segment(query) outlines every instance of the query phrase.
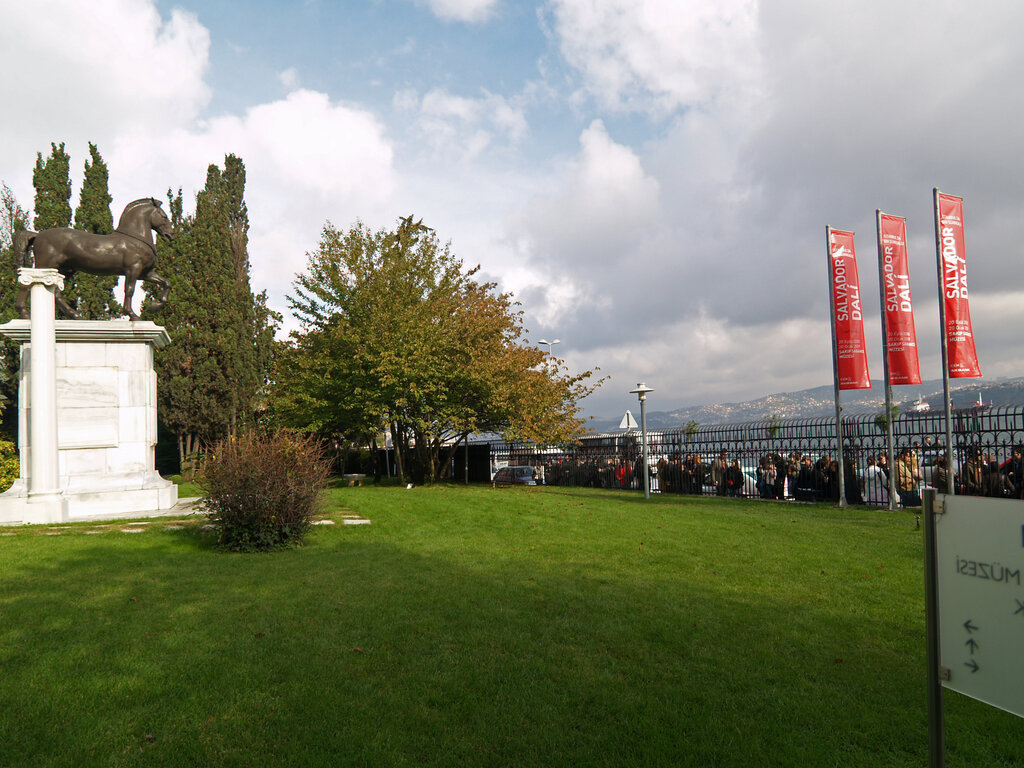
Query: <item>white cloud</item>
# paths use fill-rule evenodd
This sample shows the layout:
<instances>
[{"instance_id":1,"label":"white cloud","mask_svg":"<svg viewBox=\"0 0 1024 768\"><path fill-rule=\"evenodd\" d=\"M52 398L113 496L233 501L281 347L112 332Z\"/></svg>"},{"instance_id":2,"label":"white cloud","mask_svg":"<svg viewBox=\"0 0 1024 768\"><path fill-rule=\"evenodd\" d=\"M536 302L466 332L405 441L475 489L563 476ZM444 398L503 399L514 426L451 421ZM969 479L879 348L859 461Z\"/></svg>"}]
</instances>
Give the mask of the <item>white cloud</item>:
<instances>
[{"instance_id":1,"label":"white cloud","mask_svg":"<svg viewBox=\"0 0 1024 768\"><path fill-rule=\"evenodd\" d=\"M633 150L612 140L602 122L597 119L580 135L580 154L565 165L559 188L530 202L524 214L513 224L533 242L532 258L536 261L561 260L563 253L582 252L587 254L585 269L619 261L643 233L644 228L656 222L659 215L659 183L645 172L637 155Z\"/></svg>"},{"instance_id":2,"label":"white cloud","mask_svg":"<svg viewBox=\"0 0 1024 768\"><path fill-rule=\"evenodd\" d=\"M297 69L294 67L290 67L279 73L278 78L283 86L290 91L298 89L300 86L300 80Z\"/></svg>"},{"instance_id":3,"label":"white cloud","mask_svg":"<svg viewBox=\"0 0 1024 768\"><path fill-rule=\"evenodd\" d=\"M592 307L588 296L564 313L552 313L547 303L566 306L551 290L535 289L527 303L529 314L544 321L540 329L573 344L581 361L592 356L618 380L647 376L653 385L677 391L685 381L685 402L732 399L826 383L831 379L823 248L825 223L857 230L872 371L882 375L873 261L874 209L907 216L922 370L929 379L939 375L931 198L932 185L966 197L975 331L986 376L1019 374L1024 348L1012 334L1019 257L1021 193L1016 128L1024 116L1024 92L1015 84L1024 65L1024 52L1010 31L1024 25L1024 6L1002 0L984 0L971 11L969 24L947 3L926 14L919 5L874 1L841 5L794 0L761 4L720 4L555 0L553 31L565 57L582 75L588 105L672 117L662 135L630 150L659 187L660 213L618 257L572 244L579 225L570 218L533 243L560 243L550 253L563 271L616 293L611 312ZM724 24L721 9L738 14L739 24ZM694 40L702 23L707 25L705 40Z\"/></svg>"},{"instance_id":4,"label":"white cloud","mask_svg":"<svg viewBox=\"0 0 1024 768\"><path fill-rule=\"evenodd\" d=\"M177 9L164 21L151 2L140 0L111 0L83 3L42 0L32 3L4 2L0 11L0 68L8 74L0 82L0 101L7 105L4 141L0 150L0 177L8 181L23 200L31 194L30 173L36 152L48 154L50 141L66 142L76 168L84 161L86 141L96 141L103 151L124 131L164 134L193 122L210 100L210 90L204 79L209 63L210 34L193 15Z\"/></svg>"},{"instance_id":5,"label":"white cloud","mask_svg":"<svg viewBox=\"0 0 1024 768\"><path fill-rule=\"evenodd\" d=\"M470 98L453 94L438 87L421 96L414 90L402 90L395 94L393 105L399 111L412 116L414 131L438 157L470 161L476 159L486 150L494 147L496 139L511 147L520 142L528 132L528 125L523 108L515 99L511 100L503 96L486 92L479 98Z\"/></svg>"},{"instance_id":6,"label":"white cloud","mask_svg":"<svg viewBox=\"0 0 1024 768\"><path fill-rule=\"evenodd\" d=\"M443 20L476 23L484 22L489 19L498 3L498 0L418 0L423 4L427 5L434 14Z\"/></svg>"},{"instance_id":7,"label":"white cloud","mask_svg":"<svg viewBox=\"0 0 1024 768\"><path fill-rule=\"evenodd\" d=\"M328 218L340 219L339 225L345 225L359 216L373 218L379 214L395 187L392 149L377 118L364 110L332 102L325 94L299 89L281 100L253 107L242 116L224 116L168 136L162 147L151 134L131 134L120 137L111 154L111 166L134 168L133 179L145 178L166 185L169 174L178 174L176 183L185 185L186 193L205 183L205 168L211 163L222 164L225 153L234 153L245 161L247 174L247 201L252 224L250 249L254 284L286 288L295 273L305 265L304 254L315 245L320 231ZM123 182L115 186L112 179L112 191L123 189Z\"/></svg>"},{"instance_id":8,"label":"white cloud","mask_svg":"<svg viewBox=\"0 0 1024 768\"><path fill-rule=\"evenodd\" d=\"M0 81L0 101L10 106L0 149L0 178L12 187L24 207L31 208L34 195L31 178L36 152L48 156L51 142L64 143L71 158L72 185L79 185L89 141L97 143L115 179L124 169L111 161L112 149L126 132L162 137L192 123L210 101L211 92L204 79L209 65L210 34L192 14L175 9L166 20L146 0L108 0L86 4L50 0L31 3L0 2L0 66L9 75ZM160 195L168 184L166 175L157 186L142 180L114 205L115 222L120 212L119 204L144 195ZM157 140L149 151L157 155L166 148Z\"/></svg>"},{"instance_id":9,"label":"white cloud","mask_svg":"<svg viewBox=\"0 0 1024 768\"><path fill-rule=\"evenodd\" d=\"M609 0L552 0L553 26L564 58L584 75L584 90L607 108L643 111L664 116L682 108L722 101L747 100L758 88L759 55L756 36L758 4L755 0Z\"/></svg>"}]
</instances>

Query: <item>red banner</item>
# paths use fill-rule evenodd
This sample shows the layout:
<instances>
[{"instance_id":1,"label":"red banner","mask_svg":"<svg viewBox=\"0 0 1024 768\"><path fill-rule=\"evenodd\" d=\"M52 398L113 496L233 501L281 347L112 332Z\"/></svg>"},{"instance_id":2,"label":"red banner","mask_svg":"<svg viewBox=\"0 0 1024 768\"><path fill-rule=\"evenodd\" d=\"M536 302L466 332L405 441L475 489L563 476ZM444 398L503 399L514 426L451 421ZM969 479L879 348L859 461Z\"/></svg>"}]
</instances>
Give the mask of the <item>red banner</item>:
<instances>
[{"instance_id":1,"label":"red banner","mask_svg":"<svg viewBox=\"0 0 1024 768\"><path fill-rule=\"evenodd\" d=\"M838 366L838 381L840 389L867 389L871 387L868 366L862 314L858 272L856 262L853 233L836 230L829 230L830 278L833 317L835 330L834 351Z\"/></svg>"},{"instance_id":2,"label":"red banner","mask_svg":"<svg viewBox=\"0 0 1024 768\"><path fill-rule=\"evenodd\" d=\"M878 223L879 251L882 291L883 310L885 314L886 332L885 347L887 356L890 385L921 385L915 327L910 287L905 218L880 214Z\"/></svg>"},{"instance_id":3,"label":"red banner","mask_svg":"<svg viewBox=\"0 0 1024 768\"><path fill-rule=\"evenodd\" d=\"M977 358L969 309L963 217L963 203L962 198L936 193L936 214L937 240L939 251L940 278L945 319L945 333L947 348L948 374L951 378L976 378L982 376Z\"/></svg>"}]
</instances>

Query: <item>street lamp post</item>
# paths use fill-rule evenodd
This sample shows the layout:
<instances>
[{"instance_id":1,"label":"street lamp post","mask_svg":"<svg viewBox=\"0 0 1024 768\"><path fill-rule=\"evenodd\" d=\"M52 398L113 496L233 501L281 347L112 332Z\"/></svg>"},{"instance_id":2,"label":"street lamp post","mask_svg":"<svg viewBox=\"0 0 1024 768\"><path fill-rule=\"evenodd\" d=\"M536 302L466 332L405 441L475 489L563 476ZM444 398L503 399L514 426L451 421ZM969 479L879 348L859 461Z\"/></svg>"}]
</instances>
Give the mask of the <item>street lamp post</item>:
<instances>
[{"instance_id":1,"label":"street lamp post","mask_svg":"<svg viewBox=\"0 0 1024 768\"><path fill-rule=\"evenodd\" d=\"M641 382L636 386L638 387L630 392L638 395L641 412L642 454L642 467L644 486L645 499L649 499L650 495L650 479L648 461L648 447L646 427L646 412L645 410L647 394L655 390L646 386L646 384Z\"/></svg>"},{"instance_id":2,"label":"street lamp post","mask_svg":"<svg viewBox=\"0 0 1024 768\"><path fill-rule=\"evenodd\" d=\"M551 341L544 339L539 339L538 343L543 345L547 345L548 349L548 356L550 357L552 354L552 345L560 343L560 339L555 339Z\"/></svg>"}]
</instances>

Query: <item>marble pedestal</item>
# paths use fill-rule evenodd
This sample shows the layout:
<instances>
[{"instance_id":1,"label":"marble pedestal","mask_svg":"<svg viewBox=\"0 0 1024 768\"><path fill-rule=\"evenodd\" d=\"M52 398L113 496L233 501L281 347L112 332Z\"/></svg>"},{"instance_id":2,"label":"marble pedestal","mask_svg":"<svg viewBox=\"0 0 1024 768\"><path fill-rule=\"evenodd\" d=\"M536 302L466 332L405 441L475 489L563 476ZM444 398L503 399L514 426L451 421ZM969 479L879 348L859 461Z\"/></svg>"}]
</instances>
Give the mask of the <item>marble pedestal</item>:
<instances>
[{"instance_id":1,"label":"marble pedestal","mask_svg":"<svg viewBox=\"0 0 1024 768\"><path fill-rule=\"evenodd\" d=\"M152 322L112 321L56 321L56 394L58 485L62 503L42 520L27 496L32 455L31 430L32 417L30 321L17 319L0 327L0 333L21 343L21 371L19 383L19 449L21 476L11 489L0 496L0 523L34 523L102 519L166 514L177 502L177 486L159 476L154 467L157 426L156 374L153 369L153 351L170 343L166 331Z\"/></svg>"}]
</instances>

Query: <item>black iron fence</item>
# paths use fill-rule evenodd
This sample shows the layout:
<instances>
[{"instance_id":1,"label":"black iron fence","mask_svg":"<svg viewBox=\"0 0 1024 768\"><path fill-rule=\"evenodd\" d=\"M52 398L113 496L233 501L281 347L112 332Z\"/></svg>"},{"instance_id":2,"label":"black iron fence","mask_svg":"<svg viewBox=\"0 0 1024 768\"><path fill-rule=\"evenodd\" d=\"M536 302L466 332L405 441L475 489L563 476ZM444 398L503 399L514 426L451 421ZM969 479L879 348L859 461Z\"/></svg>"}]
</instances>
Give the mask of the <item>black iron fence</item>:
<instances>
[{"instance_id":1,"label":"black iron fence","mask_svg":"<svg viewBox=\"0 0 1024 768\"><path fill-rule=\"evenodd\" d=\"M951 470L945 466L945 416L940 412L902 414L893 420L895 466L888 466L885 417L861 415L842 418L845 493L848 502L887 505L891 490L905 506L917 506L921 486L946 487L946 473L952 470L957 493L1022 498L1020 449L1024 441L1024 406L954 410L952 419L954 451ZM648 468L653 492L823 501L839 499L838 448L834 418L785 420L773 418L765 421L664 430L648 430ZM639 429L584 437L578 444L564 447L543 447L530 444L488 443L491 475L503 465L534 466L539 484L630 489L643 489L643 467Z\"/></svg>"}]
</instances>

